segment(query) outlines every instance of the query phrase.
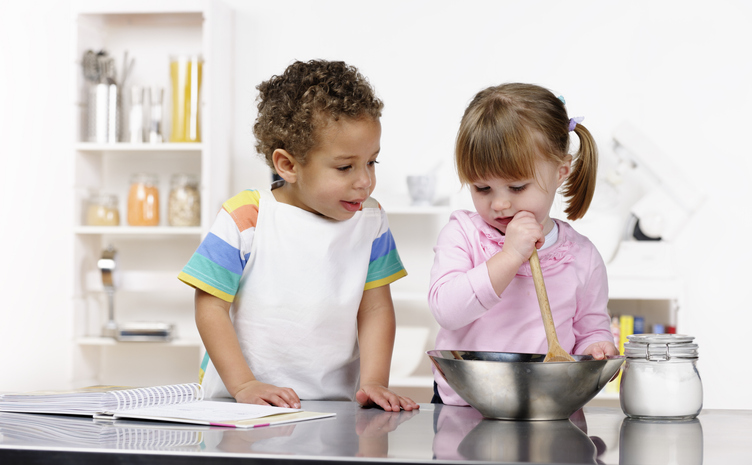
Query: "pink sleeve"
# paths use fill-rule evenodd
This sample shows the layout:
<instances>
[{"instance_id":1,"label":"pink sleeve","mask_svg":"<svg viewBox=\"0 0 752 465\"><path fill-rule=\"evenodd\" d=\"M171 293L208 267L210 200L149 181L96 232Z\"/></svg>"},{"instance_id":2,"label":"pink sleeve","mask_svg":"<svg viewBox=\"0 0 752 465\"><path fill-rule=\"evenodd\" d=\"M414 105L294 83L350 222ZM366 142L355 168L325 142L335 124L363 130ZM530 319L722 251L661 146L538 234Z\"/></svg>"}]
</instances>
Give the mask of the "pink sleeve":
<instances>
[{"instance_id":1,"label":"pink sleeve","mask_svg":"<svg viewBox=\"0 0 752 465\"><path fill-rule=\"evenodd\" d=\"M607 309L608 299L608 280L605 265L600 255L592 244L590 245L591 253L590 260L584 260L591 269L585 275L589 278L584 287L584 291L581 298L578 302L573 324L573 329L576 342L572 353L580 354L590 345L595 342L606 341L613 341L613 336L610 330L610 320Z\"/></svg>"},{"instance_id":2,"label":"pink sleeve","mask_svg":"<svg viewBox=\"0 0 752 465\"><path fill-rule=\"evenodd\" d=\"M479 244L467 235L456 215L452 215L449 222L441 231L434 249L435 257L430 277L429 306L440 327L450 330L455 330L468 325L483 315L489 309L498 303L500 299L493 290L488 273L485 258L478 252Z\"/></svg>"}]
</instances>

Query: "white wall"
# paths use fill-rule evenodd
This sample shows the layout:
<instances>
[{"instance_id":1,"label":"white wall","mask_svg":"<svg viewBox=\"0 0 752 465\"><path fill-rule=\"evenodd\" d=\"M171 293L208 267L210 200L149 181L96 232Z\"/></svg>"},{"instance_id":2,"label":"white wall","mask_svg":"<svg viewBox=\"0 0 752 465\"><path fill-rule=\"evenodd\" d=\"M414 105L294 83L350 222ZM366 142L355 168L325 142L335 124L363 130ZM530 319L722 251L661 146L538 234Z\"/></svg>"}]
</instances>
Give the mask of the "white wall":
<instances>
[{"instance_id":1,"label":"white wall","mask_svg":"<svg viewBox=\"0 0 752 465\"><path fill-rule=\"evenodd\" d=\"M748 307L748 263L752 262L752 249L741 240L752 225L746 206L752 187L746 178L752 164L747 134L752 124L749 109L752 103L750 54L752 7L745 1L587 1L579 2L541 1L399 1L361 2L321 0L227 1L235 11L234 190L261 184L269 174L254 154L251 126L255 115L255 86L296 59L342 59L359 67L386 103L376 197L406 193L405 174L427 171L439 163L443 196L456 192L451 155L458 122L469 99L482 87L512 80L539 83L565 96L571 114L586 116L584 123L605 145L614 126L627 119L647 133L681 168L688 179L707 193L707 198L678 243L679 268L686 283L687 304L681 310L681 330L697 337L701 350L701 369L709 408L752 408L752 400L743 392L752 380L749 370L736 370L752 320ZM2 137L1 236L5 246L0 273L5 292L0 309L0 351L5 365L0 381L0 390L63 384L69 365L68 282L70 206L60 200L70 185L67 178L71 87L63 71L70 65L69 1L48 1L0 6L0 133Z\"/></svg>"}]
</instances>

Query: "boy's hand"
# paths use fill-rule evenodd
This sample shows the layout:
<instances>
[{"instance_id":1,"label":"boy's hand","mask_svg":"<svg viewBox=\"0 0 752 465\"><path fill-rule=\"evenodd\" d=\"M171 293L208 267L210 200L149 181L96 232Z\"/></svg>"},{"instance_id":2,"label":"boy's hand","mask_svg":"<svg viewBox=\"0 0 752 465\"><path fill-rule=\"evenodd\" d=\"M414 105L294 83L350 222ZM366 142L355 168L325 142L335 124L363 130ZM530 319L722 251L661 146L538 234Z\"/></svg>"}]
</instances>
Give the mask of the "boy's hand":
<instances>
[{"instance_id":1,"label":"boy's hand","mask_svg":"<svg viewBox=\"0 0 752 465\"><path fill-rule=\"evenodd\" d=\"M583 353L583 355L592 355L594 359L599 360L603 359L610 355L618 355L619 353L613 342L602 341L600 342L596 342L588 346Z\"/></svg>"},{"instance_id":2,"label":"boy's hand","mask_svg":"<svg viewBox=\"0 0 752 465\"><path fill-rule=\"evenodd\" d=\"M382 385L363 385L356 394L356 399L359 404L364 407L376 405L387 411L391 411L398 412L402 409L408 411L419 408L418 404L406 397L399 396Z\"/></svg>"},{"instance_id":3,"label":"boy's hand","mask_svg":"<svg viewBox=\"0 0 752 465\"><path fill-rule=\"evenodd\" d=\"M293 389L289 388L282 388L254 380L243 384L240 388L234 395L237 402L242 403L265 405L270 405L287 408L300 408L300 399Z\"/></svg>"}]
</instances>

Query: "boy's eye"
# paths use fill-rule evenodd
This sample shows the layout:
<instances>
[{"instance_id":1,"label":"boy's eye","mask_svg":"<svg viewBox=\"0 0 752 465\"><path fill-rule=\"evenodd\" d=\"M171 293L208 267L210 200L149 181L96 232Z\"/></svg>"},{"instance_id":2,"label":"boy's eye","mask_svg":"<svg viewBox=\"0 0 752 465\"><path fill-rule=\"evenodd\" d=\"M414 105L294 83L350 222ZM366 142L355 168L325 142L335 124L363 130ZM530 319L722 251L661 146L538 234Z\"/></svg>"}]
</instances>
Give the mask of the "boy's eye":
<instances>
[{"instance_id":1,"label":"boy's eye","mask_svg":"<svg viewBox=\"0 0 752 465\"><path fill-rule=\"evenodd\" d=\"M488 186L474 186L477 192L486 192L490 191L490 187Z\"/></svg>"},{"instance_id":2,"label":"boy's eye","mask_svg":"<svg viewBox=\"0 0 752 465\"><path fill-rule=\"evenodd\" d=\"M527 186L528 185L522 185L520 186L510 186L510 190L511 190L514 192L521 192L525 190Z\"/></svg>"}]
</instances>

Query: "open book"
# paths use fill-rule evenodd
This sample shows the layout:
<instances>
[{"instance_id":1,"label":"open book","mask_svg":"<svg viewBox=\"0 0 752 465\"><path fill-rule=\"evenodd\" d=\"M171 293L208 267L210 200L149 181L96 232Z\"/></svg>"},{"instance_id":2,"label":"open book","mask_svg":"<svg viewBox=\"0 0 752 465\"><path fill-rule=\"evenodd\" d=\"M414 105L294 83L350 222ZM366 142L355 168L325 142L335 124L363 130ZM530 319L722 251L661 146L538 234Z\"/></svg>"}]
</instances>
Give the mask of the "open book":
<instances>
[{"instance_id":1,"label":"open book","mask_svg":"<svg viewBox=\"0 0 752 465\"><path fill-rule=\"evenodd\" d=\"M241 428L249 428L328 417L336 415L331 413L306 412L300 409L295 409L247 404L240 404L233 401L211 401L203 400L203 389L198 383L183 384L142 388L130 388L114 386L94 386L72 391L51 391L0 395L0 411L10 412L85 415L101 419L139 419Z\"/></svg>"}]
</instances>

